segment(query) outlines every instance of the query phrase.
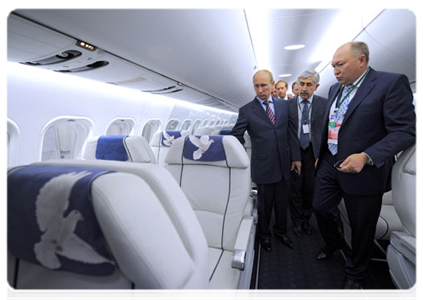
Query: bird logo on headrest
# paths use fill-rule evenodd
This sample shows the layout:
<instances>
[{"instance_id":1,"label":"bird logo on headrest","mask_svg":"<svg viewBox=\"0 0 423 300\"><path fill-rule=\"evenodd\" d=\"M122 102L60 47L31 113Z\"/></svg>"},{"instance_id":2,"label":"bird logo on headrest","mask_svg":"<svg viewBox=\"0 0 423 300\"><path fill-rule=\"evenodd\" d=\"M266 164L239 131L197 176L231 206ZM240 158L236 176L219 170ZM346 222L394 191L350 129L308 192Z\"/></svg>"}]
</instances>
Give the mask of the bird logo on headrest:
<instances>
[{"instance_id":1,"label":"bird logo on headrest","mask_svg":"<svg viewBox=\"0 0 423 300\"><path fill-rule=\"evenodd\" d=\"M40 190L35 202L36 208L35 212L37 223L42 234L40 241L34 245L35 258L44 266L50 269L58 269L61 265L57 254L70 259L86 263L97 264L105 262L114 263L97 253L90 245L78 237L74 232L79 221L83 221L84 219L80 211L74 209L65 216L63 216L69 205L69 199L74 184L80 179L91 174L91 172L84 171L78 173L72 172L55 177L48 181Z\"/></svg>"},{"instance_id":2,"label":"bird logo on headrest","mask_svg":"<svg viewBox=\"0 0 423 300\"><path fill-rule=\"evenodd\" d=\"M167 131L163 131L163 135L164 139L163 140L163 144L170 147L173 143L175 140L174 134L173 136L169 135Z\"/></svg>"},{"instance_id":3,"label":"bird logo on headrest","mask_svg":"<svg viewBox=\"0 0 423 300\"><path fill-rule=\"evenodd\" d=\"M202 156L209 148L212 143L214 143L214 140L209 138L209 136L208 135L204 135L199 138L198 138L195 136L189 136L190 142L197 147L198 147L198 150L194 151L193 154L193 159L195 160L199 160Z\"/></svg>"}]
</instances>

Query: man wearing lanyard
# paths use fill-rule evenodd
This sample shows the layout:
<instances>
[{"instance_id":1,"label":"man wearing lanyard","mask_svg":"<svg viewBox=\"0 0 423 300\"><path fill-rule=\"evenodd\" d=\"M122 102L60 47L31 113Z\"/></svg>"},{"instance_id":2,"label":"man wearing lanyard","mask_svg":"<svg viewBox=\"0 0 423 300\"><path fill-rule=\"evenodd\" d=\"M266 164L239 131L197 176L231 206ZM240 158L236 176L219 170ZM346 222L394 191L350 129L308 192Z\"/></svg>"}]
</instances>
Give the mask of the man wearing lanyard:
<instances>
[{"instance_id":1,"label":"man wearing lanyard","mask_svg":"<svg viewBox=\"0 0 423 300\"><path fill-rule=\"evenodd\" d=\"M391 189L391 173L395 155L415 143L415 112L412 104L413 95L406 75L375 71L369 67L369 48L364 42L350 42L339 47L333 57L332 64L337 82L329 90L329 100L325 115L325 121L317 170L313 207L322 236L326 244L314 257L318 260L328 259L335 251L344 247L343 237L338 229L339 214L338 205L343 197L351 226L351 254L344 265L345 275L343 289L362 288L370 261L377 221L380 213L383 193Z\"/></svg>"},{"instance_id":2,"label":"man wearing lanyard","mask_svg":"<svg viewBox=\"0 0 423 300\"><path fill-rule=\"evenodd\" d=\"M287 213L290 172L294 167L301 173L301 164L296 126L291 115L289 115L288 102L271 96L271 90L274 85L273 74L267 70L259 70L253 77L254 89L256 93L255 99L240 108L237 122L230 133L244 144L244 134L246 130L251 138L252 149L251 160L251 169L252 181L257 184L258 196L258 233L261 245L269 253L272 247L269 228L273 207L275 211L275 219L274 234L285 246L292 248L293 244L287 233Z\"/></svg>"},{"instance_id":3,"label":"man wearing lanyard","mask_svg":"<svg viewBox=\"0 0 423 300\"><path fill-rule=\"evenodd\" d=\"M293 231L298 237L302 236L303 232L309 235L313 232L309 222L312 212L312 206L315 177L315 162L319 154L324 114L327 104L327 99L314 94L319 86L320 77L319 73L314 70L303 70L298 76L297 84L300 92L298 96L288 101L290 112L294 116L294 120L298 126L298 135L300 143L301 161L301 174L297 174L296 169L291 173L290 194L289 205L291 218L293 225Z\"/></svg>"}]
</instances>

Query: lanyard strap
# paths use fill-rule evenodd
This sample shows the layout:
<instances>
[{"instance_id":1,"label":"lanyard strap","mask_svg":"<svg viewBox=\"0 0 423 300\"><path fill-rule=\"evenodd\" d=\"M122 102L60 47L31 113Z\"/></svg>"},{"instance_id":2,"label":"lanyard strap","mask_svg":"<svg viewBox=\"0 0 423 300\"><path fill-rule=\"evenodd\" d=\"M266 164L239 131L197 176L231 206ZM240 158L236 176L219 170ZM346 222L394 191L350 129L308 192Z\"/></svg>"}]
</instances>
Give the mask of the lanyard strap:
<instances>
[{"instance_id":1,"label":"lanyard strap","mask_svg":"<svg viewBox=\"0 0 423 300\"><path fill-rule=\"evenodd\" d=\"M366 71L361 77L359 81L355 84L353 86L350 90L343 98L341 101L339 101L341 97L345 87L345 85L343 85L341 90L338 96L336 104L336 110L338 110L341 105L350 94L361 82L367 74L369 72L370 68L369 66Z\"/></svg>"}]
</instances>

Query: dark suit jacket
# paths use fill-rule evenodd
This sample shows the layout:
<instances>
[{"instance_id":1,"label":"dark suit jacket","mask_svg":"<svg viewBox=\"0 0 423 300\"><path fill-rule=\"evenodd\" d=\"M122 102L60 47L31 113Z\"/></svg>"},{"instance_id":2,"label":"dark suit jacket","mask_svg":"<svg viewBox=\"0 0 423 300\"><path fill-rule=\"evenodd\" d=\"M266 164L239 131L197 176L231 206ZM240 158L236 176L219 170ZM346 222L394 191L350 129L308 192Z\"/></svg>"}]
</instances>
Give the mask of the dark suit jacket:
<instances>
[{"instance_id":1,"label":"dark suit jacket","mask_svg":"<svg viewBox=\"0 0 423 300\"><path fill-rule=\"evenodd\" d=\"M288 111L288 101L273 98L275 110L276 124L273 125L259 100L255 99L239 109L239 114L237 122L230 133L238 138L242 144L244 141L243 134L247 131L251 139L252 148L251 161L251 166L252 180L258 184L266 184L279 182L283 178L290 180L290 173L291 161L300 161L299 143L297 135L297 127Z\"/></svg>"},{"instance_id":2,"label":"dark suit jacket","mask_svg":"<svg viewBox=\"0 0 423 300\"><path fill-rule=\"evenodd\" d=\"M363 195L380 194L391 189L391 172L394 160L394 155L415 143L415 116L412 92L406 75L376 71L371 69L351 101L338 134L338 147L337 160L344 159L352 154L364 152L368 154L374 162L374 166L365 166L359 174L350 174L339 172L339 176L342 188L346 193L354 195ZM328 104L324 119L324 125L320 155L326 151L327 147L328 132L327 128L330 109L340 90L340 83L332 85L329 91Z\"/></svg>"},{"instance_id":3,"label":"dark suit jacket","mask_svg":"<svg viewBox=\"0 0 423 300\"><path fill-rule=\"evenodd\" d=\"M326 110L327 104L327 99L314 94L313 97L310 120L311 134L311 140L313 152L316 159L319 155L321 142L322 128L324 120L324 115ZM294 98L290 98L288 101L290 112L293 116L295 124L298 124L299 120L298 113L298 101L296 97ZM300 128L297 130L300 131Z\"/></svg>"}]
</instances>

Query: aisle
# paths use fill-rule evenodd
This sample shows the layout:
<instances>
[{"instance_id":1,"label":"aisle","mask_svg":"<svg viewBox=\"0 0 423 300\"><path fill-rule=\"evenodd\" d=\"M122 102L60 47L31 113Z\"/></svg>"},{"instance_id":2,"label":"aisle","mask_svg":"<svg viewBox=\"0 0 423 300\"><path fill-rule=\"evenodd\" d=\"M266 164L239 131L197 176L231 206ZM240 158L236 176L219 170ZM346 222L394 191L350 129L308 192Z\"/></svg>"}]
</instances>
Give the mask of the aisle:
<instances>
[{"instance_id":1,"label":"aisle","mask_svg":"<svg viewBox=\"0 0 423 300\"><path fill-rule=\"evenodd\" d=\"M314 255L325 244L318 230L316 219L313 215L310 221L313 231L311 235L303 234L303 237L297 237L292 231L292 224L288 223L288 234L294 243L294 248L290 249L284 246L279 240L272 236L272 251L268 253L262 250L260 256L260 264L258 282L258 289L339 289L342 285L344 278L344 273L343 269L345 260L343 254L339 251L334 254L331 258L323 261L318 261L314 259ZM390 277L386 262L372 262L370 272L369 281L365 284L364 288L369 289L395 289ZM382 257L380 250L375 247L374 252L376 257Z\"/></svg>"}]
</instances>

